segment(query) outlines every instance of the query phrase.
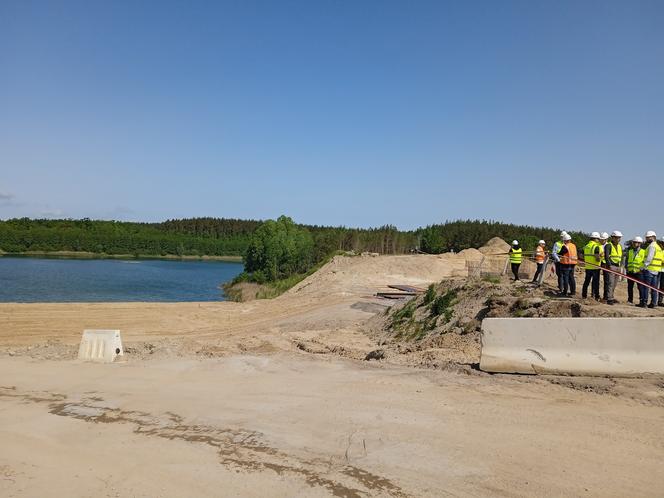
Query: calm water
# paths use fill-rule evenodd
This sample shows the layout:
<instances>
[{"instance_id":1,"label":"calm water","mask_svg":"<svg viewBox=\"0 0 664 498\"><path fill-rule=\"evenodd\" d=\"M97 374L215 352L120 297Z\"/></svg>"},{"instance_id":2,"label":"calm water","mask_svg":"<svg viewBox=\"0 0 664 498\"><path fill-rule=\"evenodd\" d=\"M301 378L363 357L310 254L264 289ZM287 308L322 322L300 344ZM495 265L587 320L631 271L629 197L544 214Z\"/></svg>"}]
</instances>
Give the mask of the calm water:
<instances>
[{"instance_id":1,"label":"calm water","mask_svg":"<svg viewBox=\"0 0 664 498\"><path fill-rule=\"evenodd\" d=\"M22 257L0 257L0 302L93 302L116 301L150 301L165 302L188 301L215 301L225 299L219 285L231 280L244 270L242 263L197 261L61 259Z\"/></svg>"}]
</instances>

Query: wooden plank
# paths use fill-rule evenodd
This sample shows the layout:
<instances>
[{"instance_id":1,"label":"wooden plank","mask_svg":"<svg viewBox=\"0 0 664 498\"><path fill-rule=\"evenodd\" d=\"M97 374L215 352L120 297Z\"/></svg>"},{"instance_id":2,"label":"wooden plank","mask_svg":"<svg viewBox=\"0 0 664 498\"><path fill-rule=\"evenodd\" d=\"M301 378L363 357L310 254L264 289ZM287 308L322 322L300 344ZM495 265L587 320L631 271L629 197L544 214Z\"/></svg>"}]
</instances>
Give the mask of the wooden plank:
<instances>
[{"instance_id":1,"label":"wooden plank","mask_svg":"<svg viewBox=\"0 0 664 498\"><path fill-rule=\"evenodd\" d=\"M417 293L407 292L378 292L377 291L376 296L383 297L391 299L397 299L407 297L412 297L417 296Z\"/></svg>"},{"instance_id":2,"label":"wooden plank","mask_svg":"<svg viewBox=\"0 0 664 498\"><path fill-rule=\"evenodd\" d=\"M425 290L420 288L408 285L398 284L394 284L392 285L388 285L389 288L398 290L411 293L421 293L425 292Z\"/></svg>"}]
</instances>

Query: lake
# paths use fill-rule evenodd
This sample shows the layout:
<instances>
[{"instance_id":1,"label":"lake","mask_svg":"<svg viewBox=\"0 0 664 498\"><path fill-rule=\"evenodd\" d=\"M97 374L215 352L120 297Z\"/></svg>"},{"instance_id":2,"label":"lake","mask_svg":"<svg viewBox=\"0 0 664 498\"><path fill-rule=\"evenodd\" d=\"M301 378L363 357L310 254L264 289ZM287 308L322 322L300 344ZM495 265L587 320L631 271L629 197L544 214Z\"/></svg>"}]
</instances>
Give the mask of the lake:
<instances>
[{"instance_id":1,"label":"lake","mask_svg":"<svg viewBox=\"0 0 664 498\"><path fill-rule=\"evenodd\" d=\"M231 280L243 271L242 263L211 261L86 259L72 259L0 256L0 302L83 302L134 301L167 302L190 301L219 301L225 299L220 285Z\"/></svg>"}]
</instances>

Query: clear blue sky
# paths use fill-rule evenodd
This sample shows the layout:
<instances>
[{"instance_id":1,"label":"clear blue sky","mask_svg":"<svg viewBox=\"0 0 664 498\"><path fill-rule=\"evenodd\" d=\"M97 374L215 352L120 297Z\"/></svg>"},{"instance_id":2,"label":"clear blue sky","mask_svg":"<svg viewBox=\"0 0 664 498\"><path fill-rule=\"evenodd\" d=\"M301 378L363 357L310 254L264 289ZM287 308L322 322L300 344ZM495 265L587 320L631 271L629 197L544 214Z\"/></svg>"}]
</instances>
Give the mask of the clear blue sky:
<instances>
[{"instance_id":1,"label":"clear blue sky","mask_svg":"<svg viewBox=\"0 0 664 498\"><path fill-rule=\"evenodd\" d=\"M391 223L405 229L456 218L481 218L589 230L623 229L629 235L652 228L664 232L664 1L647 1L326 1L140 2L3 0L0 4L0 219L15 216L84 217L149 221L194 216L265 218L286 214L303 223L366 226Z\"/></svg>"}]
</instances>

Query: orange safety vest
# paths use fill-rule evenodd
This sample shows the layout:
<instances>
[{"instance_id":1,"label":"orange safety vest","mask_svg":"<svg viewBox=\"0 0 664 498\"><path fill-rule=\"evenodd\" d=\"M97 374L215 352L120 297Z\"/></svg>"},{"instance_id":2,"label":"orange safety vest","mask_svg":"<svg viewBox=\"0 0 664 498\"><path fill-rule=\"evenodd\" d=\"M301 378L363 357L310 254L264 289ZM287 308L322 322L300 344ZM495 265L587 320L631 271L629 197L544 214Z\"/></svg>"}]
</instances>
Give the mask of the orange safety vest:
<instances>
[{"instance_id":1,"label":"orange safety vest","mask_svg":"<svg viewBox=\"0 0 664 498\"><path fill-rule=\"evenodd\" d=\"M535 254L535 259L537 263L543 263L545 258L545 252L544 248L539 245L536 247Z\"/></svg>"},{"instance_id":2,"label":"orange safety vest","mask_svg":"<svg viewBox=\"0 0 664 498\"><path fill-rule=\"evenodd\" d=\"M578 261L577 250L576 245L572 242L570 242L564 246L567 247L568 252L565 254L560 256L560 263L567 265L576 265Z\"/></svg>"}]
</instances>

